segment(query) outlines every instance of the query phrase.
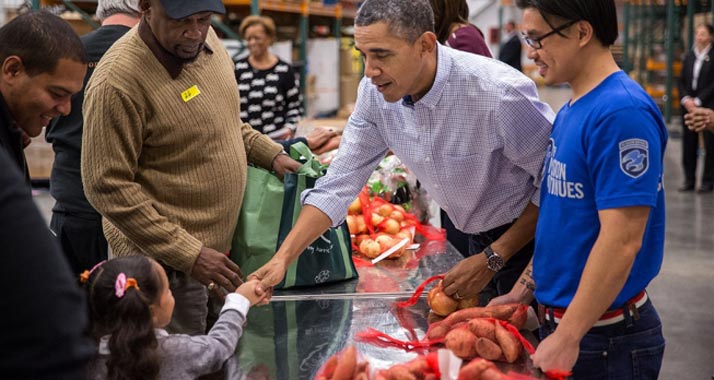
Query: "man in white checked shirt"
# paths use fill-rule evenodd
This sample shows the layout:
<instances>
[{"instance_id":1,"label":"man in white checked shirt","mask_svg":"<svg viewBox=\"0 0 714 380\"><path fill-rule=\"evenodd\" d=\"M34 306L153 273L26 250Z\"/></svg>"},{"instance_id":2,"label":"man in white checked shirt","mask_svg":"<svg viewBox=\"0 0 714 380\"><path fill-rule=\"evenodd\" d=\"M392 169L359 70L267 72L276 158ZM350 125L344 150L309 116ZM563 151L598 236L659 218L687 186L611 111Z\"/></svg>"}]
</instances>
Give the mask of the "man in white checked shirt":
<instances>
[{"instance_id":1,"label":"man in white checked shirt","mask_svg":"<svg viewBox=\"0 0 714 380\"><path fill-rule=\"evenodd\" d=\"M494 277L499 295L509 291L532 255L532 243L538 211L538 183L554 115L549 107L538 100L535 86L532 81L507 65L494 60L444 47L435 41L433 13L427 0L368 0L363 3L355 20L355 44L365 58L365 77L360 84L356 107L345 129L339 151L326 176L319 180L314 189L303 194L304 206L296 224L272 260L252 274L268 286L274 286L282 280L288 265L331 225L337 225L344 220L349 203L354 199L384 155L391 150L413 171L427 190L452 219L457 228L472 235L472 253L480 253L465 259L449 271L444 281L446 293L457 298L475 297ZM503 261L519 264L510 271L503 267Z\"/></svg>"}]
</instances>

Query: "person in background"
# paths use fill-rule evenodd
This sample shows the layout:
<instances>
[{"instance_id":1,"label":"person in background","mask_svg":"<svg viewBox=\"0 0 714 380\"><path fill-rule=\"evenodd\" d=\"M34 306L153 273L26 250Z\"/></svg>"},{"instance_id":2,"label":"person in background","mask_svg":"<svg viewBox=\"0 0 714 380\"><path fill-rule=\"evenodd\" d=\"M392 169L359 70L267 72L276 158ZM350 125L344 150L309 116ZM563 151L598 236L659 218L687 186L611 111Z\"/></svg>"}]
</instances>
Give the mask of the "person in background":
<instances>
[{"instance_id":1,"label":"person in background","mask_svg":"<svg viewBox=\"0 0 714 380\"><path fill-rule=\"evenodd\" d=\"M492 57L491 52L486 43L483 34L479 28L469 22L469 9L466 0L430 0L434 16L435 29L437 38L439 42L455 49L472 53L487 57Z\"/></svg>"},{"instance_id":2,"label":"person in background","mask_svg":"<svg viewBox=\"0 0 714 380\"><path fill-rule=\"evenodd\" d=\"M522 26L529 59L534 60L546 85L569 83L573 96L557 113L543 169L540 210L535 239L536 245L533 261L509 294L493 300L491 304L529 302L535 296L542 309L541 341L531 358L534 365L545 371L554 370L572 371L574 380L616 378L657 380L665 347L660 318L645 289L658 273L663 261L665 225L665 195L662 181L667 132L661 113L651 97L617 65L610 48L619 35L615 0L517 0L517 5L524 10Z\"/></svg>"},{"instance_id":3,"label":"person in background","mask_svg":"<svg viewBox=\"0 0 714 380\"><path fill-rule=\"evenodd\" d=\"M91 320L91 333L98 346L98 355L89 366L89 380L150 379L164 380L183 379L192 379L219 371L228 358L233 355L242 332L249 308L265 299L266 293L257 280L245 282L227 297L218 319L207 335L192 336L180 334L170 334L164 329L171 319L175 304L166 273L161 265L154 260L143 256L131 256L113 259L99 264L90 271L83 272L82 279L86 284Z\"/></svg>"},{"instance_id":4,"label":"person in background","mask_svg":"<svg viewBox=\"0 0 714 380\"><path fill-rule=\"evenodd\" d=\"M85 268L91 267L103 260L107 259L108 246L102 229L101 216L87 201L82 186L80 163L83 125L82 106L84 99L84 88L72 97L72 110L68 115L57 118L46 128L46 140L52 145L55 155L50 182L50 192L56 202L52 210L50 228L57 237L64 253L74 273L78 274ZM101 21L101 27L94 31L80 38L85 48L89 65L84 81L85 86L99 61L109 47L139 21L140 13L137 0L98 0L96 15Z\"/></svg>"},{"instance_id":5,"label":"person in background","mask_svg":"<svg viewBox=\"0 0 714 380\"><path fill-rule=\"evenodd\" d=\"M273 44L276 34L275 24L270 17L252 15L245 18L240 24L239 31L247 44L249 52L247 57L237 61L235 65L235 74L241 96L241 118L255 129L269 136L282 145L285 151L289 151L290 145L302 141L316 154L320 154L339 145L339 135L334 129L318 127L305 137L294 138L298 123L303 114L299 80L296 73L290 65L270 52L269 47Z\"/></svg>"},{"instance_id":6,"label":"person in background","mask_svg":"<svg viewBox=\"0 0 714 380\"><path fill-rule=\"evenodd\" d=\"M4 149L0 149L0 240L2 247L0 257L0 286L6 290L0 301L0 349L0 379L71 380L85 378L86 366L94 354L91 342L84 336L88 324L85 300L77 287L69 268L38 209L35 205L14 159L10 157ZM18 22L28 22L26 17Z\"/></svg>"},{"instance_id":7,"label":"person in background","mask_svg":"<svg viewBox=\"0 0 714 380\"><path fill-rule=\"evenodd\" d=\"M279 176L297 170L300 164L281 152L282 147L241 121L239 115L239 97L231 59L210 25L212 14L226 12L221 0L139 0L142 20L107 51L87 84L84 106L84 127L81 163L83 184L87 198L104 219L104 232L115 256L146 255L166 266L171 289L176 300L176 308L169 330L178 333L205 334L207 325L209 292L218 300L226 291L232 291L242 283L241 269L227 257L243 199L248 162L275 172Z\"/></svg>"},{"instance_id":8,"label":"person in background","mask_svg":"<svg viewBox=\"0 0 714 380\"><path fill-rule=\"evenodd\" d=\"M19 16L0 28L0 149L4 149L13 160L14 164L23 174L29 187L30 181L29 171L23 149L29 142L29 138L38 136L54 117L68 114L71 110L71 96L80 91L87 66L85 51L80 40L70 26L63 20L47 12L33 11Z\"/></svg>"},{"instance_id":9,"label":"person in background","mask_svg":"<svg viewBox=\"0 0 714 380\"><path fill-rule=\"evenodd\" d=\"M695 132L701 132L707 130L714 131L714 109L712 109L701 107L696 107L694 110L684 115L685 124L687 125L689 129Z\"/></svg>"},{"instance_id":10,"label":"person in background","mask_svg":"<svg viewBox=\"0 0 714 380\"><path fill-rule=\"evenodd\" d=\"M712 46L714 35L714 26L707 24L697 26L696 31L694 45L691 51L687 53L683 63L681 76L679 82L679 92L681 97L682 116L694 111L696 107L714 108L714 53ZM688 128L683 118L682 129L682 161L685 181L678 191L685 192L694 191L696 183L696 170L698 158L699 142L699 133ZM714 131L703 131L704 147L704 168L698 193L709 193L714 191Z\"/></svg>"},{"instance_id":11,"label":"person in background","mask_svg":"<svg viewBox=\"0 0 714 380\"><path fill-rule=\"evenodd\" d=\"M509 21L504 26L504 30L506 34L505 41L501 47L498 58L499 60L508 64L517 70L522 71L521 59L522 53L522 45L516 29L516 25L514 21Z\"/></svg>"},{"instance_id":12,"label":"person in background","mask_svg":"<svg viewBox=\"0 0 714 380\"><path fill-rule=\"evenodd\" d=\"M472 256L464 259L448 272L443 282L446 294L458 299L475 298L490 281L496 281L499 294L508 292L530 260L532 250L527 247L533 237L538 211L538 180L548 142L553 114L547 105L538 100L535 84L521 73L495 60L445 47L436 41L433 12L429 0L368 0L362 3L355 20L355 45L365 58L365 76L361 81L355 109L346 126L340 148L326 175L318 180L314 188L302 194L303 207L296 223L272 259L250 276L260 279L266 288L278 284L285 275L286 269L304 250L330 226L337 226L344 220L348 208L386 153L391 150L417 177L424 188L449 215L458 229L474 235L487 244Z\"/></svg>"},{"instance_id":13,"label":"person in background","mask_svg":"<svg viewBox=\"0 0 714 380\"><path fill-rule=\"evenodd\" d=\"M276 140L287 140L293 138L299 120L303 114L299 80L294 70L289 64L270 52L269 48L273 43L276 36L275 24L270 17L253 15L245 18L241 23L239 28L240 34L247 44L249 55L235 63L235 75L240 93L241 119L252 126L256 130L267 135Z\"/></svg>"}]
</instances>

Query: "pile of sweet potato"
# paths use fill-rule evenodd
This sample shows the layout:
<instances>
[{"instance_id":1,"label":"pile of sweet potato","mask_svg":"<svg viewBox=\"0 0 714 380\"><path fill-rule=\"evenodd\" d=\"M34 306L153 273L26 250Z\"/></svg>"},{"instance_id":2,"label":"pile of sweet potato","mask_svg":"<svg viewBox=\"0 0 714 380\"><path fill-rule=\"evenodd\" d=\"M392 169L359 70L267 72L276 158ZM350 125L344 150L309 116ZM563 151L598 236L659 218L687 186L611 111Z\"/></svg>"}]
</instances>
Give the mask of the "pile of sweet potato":
<instances>
[{"instance_id":1,"label":"pile of sweet potato","mask_svg":"<svg viewBox=\"0 0 714 380\"><path fill-rule=\"evenodd\" d=\"M430 364L426 356L419 356L419 357L407 363L395 365L387 369L379 370L375 375L374 380L439 380L438 374Z\"/></svg>"},{"instance_id":2,"label":"pile of sweet potato","mask_svg":"<svg viewBox=\"0 0 714 380\"><path fill-rule=\"evenodd\" d=\"M477 307L460 310L451 314L442 321L431 324L427 333L426 338L430 340L438 340L443 338L445 346L457 356L463 359L471 359L475 357L511 363L515 362L521 355L523 348L520 340L503 325L501 321L505 321L513 325L516 330L524 325L527 317L527 306L515 304L486 307Z\"/></svg>"},{"instance_id":3,"label":"pile of sweet potato","mask_svg":"<svg viewBox=\"0 0 714 380\"><path fill-rule=\"evenodd\" d=\"M359 361L355 346L349 346L341 352L329 358L318 372L314 380L369 380L369 364L365 361Z\"/></svg>"},{"instance_id":4,"label":"pile of sweet potato","mask_svg":"<svg viewBox=\"0 0 714 380\"><path fill-rule=\"evenodd\" d=\"M456 327L460 324L465 323L474 318L492 318L506 321L512 325L518 330L526 323L528 305L512 304L506 305L502 305L482 307L474 307L456 311L450 314L442 320L431 324L427 332L426 339L433 340L444 338L451 329Z\"/></svg>"},{"instance_id":5,"label":"pile of sweet potato","mask_svg":"<svg viewBox=\"0 0 714 380\"><path fill-rule=\"evenodd\" d=\"M421 356L416 359L408 363L395 365L387 369L377 371L373 380L439 380L440 376L434 369L434 364L438 367L438 363L429 363L426 356ZM503 380L508 378L504 373L499 370L493 362L480 358L476 358L462 367L459 371L458 376L458 380Z\"/></svg>"},{"instance_id":6,"label":"pile of sweet potato","mask_svg":"<svg viewBox=\"0 0 714 380\"><path fill-rule=\"evenodd\" d=\"M505 374L499 370L493 362L480 358L476 358L461 368L458 376L458 380L502 380L506 378Z\"/></svg>"},{"instance_id":7,"label":"pile of sweet potato","mask_svg":"<svg viewBox=\"0 0 714 380\"><path fill-rule=\"evenodd\" d=\"M508 330L495 320L487 318L475 318L470 320L465 324L451 330L445 336L445 346L453 352L457 356L463 359L471 359L477 356L486 359L494 361L505 361L509 363L515 362L520 356L523 349L521 342Z\"/></svg>"}]
</instances>

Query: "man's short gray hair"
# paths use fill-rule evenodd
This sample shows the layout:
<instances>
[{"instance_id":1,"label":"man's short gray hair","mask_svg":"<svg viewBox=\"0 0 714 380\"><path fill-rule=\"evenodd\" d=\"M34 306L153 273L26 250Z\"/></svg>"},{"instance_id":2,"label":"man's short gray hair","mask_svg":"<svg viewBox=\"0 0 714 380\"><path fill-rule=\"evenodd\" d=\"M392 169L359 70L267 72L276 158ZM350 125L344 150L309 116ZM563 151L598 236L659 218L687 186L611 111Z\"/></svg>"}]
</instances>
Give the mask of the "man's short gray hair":
<instances>
[{"instance_id":1,"label":"man's short gray hair","mask_svg":"<svg viewBox=\"0 0 714 380\"><path fill-rule=\"evenodd\" d=\"M434 32L434 17L432 8L428 0L366 0L361 6L355 18L355 26L368 26L376 23L383 22L387 24L391 33L400 38L413 42L420 36L427 31Z\"/></svg>"},{"instance_id":2,"label":"man's short gray hair","mask_svg":"<svg viewBox=\"0 0 714 380\"><path fill-rule=\"evenodd\" d=\"M103 20L115 14L123 14L137 18L141 16L141 11L139 7L139 0L98 0L98 4L96 12L96 15L99 20Z\"/></svg>"}]
</instances>

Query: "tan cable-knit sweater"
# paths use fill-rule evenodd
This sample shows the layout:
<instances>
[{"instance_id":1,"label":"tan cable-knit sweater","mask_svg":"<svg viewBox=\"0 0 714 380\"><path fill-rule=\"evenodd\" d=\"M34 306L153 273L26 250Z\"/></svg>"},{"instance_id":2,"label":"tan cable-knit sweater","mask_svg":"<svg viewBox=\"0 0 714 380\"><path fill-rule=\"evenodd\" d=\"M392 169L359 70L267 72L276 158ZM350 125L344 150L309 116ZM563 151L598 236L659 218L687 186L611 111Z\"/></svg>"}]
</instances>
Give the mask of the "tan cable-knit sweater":
<instances>
[{"instance_id":1,"label":"tan cable-knit sweater","mask_svg":"<svg viewBox=\"0 0 714 380\"><path fill-rule=\"evenodd\" d=\"M202 246L225 252L229 250L245 187L247 160L265 168L270 168L273 158L282 150L280 146L242 122L239 117L239 94L230 58L212 28L206 41L215 53L202 52L195 62L185 65L180 75L174 80L142 40L135 27L112 46L99 63L87 87L84 105L84 131L82 147L82 174L84 187L88 200L104 216L104 232L115 256L143 253L189 274ZM201 94L186 102L180 95L195 84Z\"/></svg>"}]
</instances>

